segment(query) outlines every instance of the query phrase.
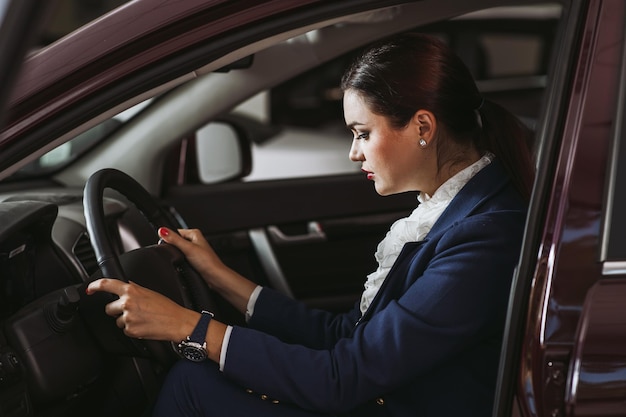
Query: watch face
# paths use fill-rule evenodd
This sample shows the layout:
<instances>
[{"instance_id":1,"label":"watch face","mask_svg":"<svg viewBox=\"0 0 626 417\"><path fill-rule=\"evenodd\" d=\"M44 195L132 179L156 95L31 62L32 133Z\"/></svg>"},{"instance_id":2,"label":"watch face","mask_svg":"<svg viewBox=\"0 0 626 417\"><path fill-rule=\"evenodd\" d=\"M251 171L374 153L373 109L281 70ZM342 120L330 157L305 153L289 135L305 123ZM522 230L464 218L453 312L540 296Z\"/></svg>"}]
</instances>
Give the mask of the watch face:
<instances>
[{"instance_id":1,"label":"watch face","mask_svg":"<svg viewBox=\"0 0 626 417\"><path fill-rule=\"evenodd\" d=\"M183 355L189 360L196 362L200 362L206 359L206 354L204 350L199 348L193 347L185 347L183 350Z\"/></svg>"},{"instance_id":2,"label":"watch face","mask_svg":"<svg viewBox=\"0 0 626 417\"><path fill-rule=\"evenodd\" d=\"M187 342L179 344L179 353L187 359L194 362L199 362L204 361L207 357L207 353L205 348L201 345L197 343L191 342Z\"/></svg>"}]
</instances>

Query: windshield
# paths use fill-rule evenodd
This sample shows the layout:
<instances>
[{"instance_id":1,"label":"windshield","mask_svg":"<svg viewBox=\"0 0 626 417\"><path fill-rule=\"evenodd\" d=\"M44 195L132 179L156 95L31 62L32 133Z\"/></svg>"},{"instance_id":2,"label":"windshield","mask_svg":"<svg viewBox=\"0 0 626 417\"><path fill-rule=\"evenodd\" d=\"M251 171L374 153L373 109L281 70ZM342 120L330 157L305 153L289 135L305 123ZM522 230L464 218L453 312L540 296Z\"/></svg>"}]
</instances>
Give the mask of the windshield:
<instances>
[{"instance_id":1,"label":"windshield","mask_svg":"<svg viewBox=\"0 0 626 417\"><path fill-rule=\"evenodd\" d=\"M148 99L98 124L48 152L42 156L24 166L13 174L9 179L20 179L40 176L62 168L66 166L107 138L148 106L153 99Z\"/></svg>"}]
</instances>

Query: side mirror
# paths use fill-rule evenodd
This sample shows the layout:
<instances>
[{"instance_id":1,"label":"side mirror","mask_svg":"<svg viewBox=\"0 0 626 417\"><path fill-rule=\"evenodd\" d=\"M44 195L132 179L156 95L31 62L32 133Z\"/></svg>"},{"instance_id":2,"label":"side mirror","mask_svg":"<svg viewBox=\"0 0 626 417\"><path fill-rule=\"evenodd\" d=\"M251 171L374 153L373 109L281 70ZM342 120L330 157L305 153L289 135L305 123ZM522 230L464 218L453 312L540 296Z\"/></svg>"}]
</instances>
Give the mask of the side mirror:
<instances>
[{"instance_id":1,"label":"side mirror","mask_svg":"<svg viewBox=\"0 0 626 417\"><path fill-rule=\"evenodd\" d=\"M202 184L211 184L239 179L248 175L251 171L252 166L251 145L245 131L228 122L216 121L208 124L196 132L196 150L198 173L198 178Z\"/></svg>"}]
</instances>

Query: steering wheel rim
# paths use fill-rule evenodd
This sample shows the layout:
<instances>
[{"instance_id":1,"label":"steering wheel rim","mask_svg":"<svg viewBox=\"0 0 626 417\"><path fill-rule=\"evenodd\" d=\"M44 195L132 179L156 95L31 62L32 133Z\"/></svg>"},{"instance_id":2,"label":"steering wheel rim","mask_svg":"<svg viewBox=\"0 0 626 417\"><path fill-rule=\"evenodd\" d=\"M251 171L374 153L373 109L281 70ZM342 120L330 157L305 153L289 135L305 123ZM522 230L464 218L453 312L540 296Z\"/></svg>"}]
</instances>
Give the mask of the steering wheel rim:
<instances>
[{"instance_id":1,"label":"steering wheel rim","mask_svg":"<svg viewBox=\"0 0 626 417\"><path fill-rule=\"evenodd\" d=\"M104 211L104 190L108 187L119 192L135 205L153 227L157 224L161 226L165 226L176 232L179 227L164 211L147 191L138 182L128 175L118 170L109 168L98 171L89 178L85 186L83 198L83 204L87 230L95 252L97 261L103 276L112 277L128 282L127 278L111 241L108 237Z\"/></svg>"},{"instance_id":2,"label":"steering wheel rim","mask_svg":"<svg viewBox=\"0 0 626 417\"><path fill-rule=\"evenodd\" d=\"M165 226L176 232L180 226L173 216L169 215L143 187L138 182L128 175L116 169L107 168L96 172L88 180L84 188L83 203L87 230L102 276L118 279L128 283L128 278L108 233L105 217L104 206L104 192L107 188L112 189L120 193L140 211L156 232L158 227ZM181 282L180 276L175 278L178 282L180 292L184 295L180 301L184 307L196 310L208 309L215 313L216 305L210 290L199 274L192 268L178 249L171 246L172 251L180 253L180 257L185 264L184 268L185 284ZM146 353L163 363L171 363L173 358L171 352L178 354L173 343L129 338L137 349L138 353ZM177 266L176 270L182 275L181 268Z\"/></svg>"}]
</instances>

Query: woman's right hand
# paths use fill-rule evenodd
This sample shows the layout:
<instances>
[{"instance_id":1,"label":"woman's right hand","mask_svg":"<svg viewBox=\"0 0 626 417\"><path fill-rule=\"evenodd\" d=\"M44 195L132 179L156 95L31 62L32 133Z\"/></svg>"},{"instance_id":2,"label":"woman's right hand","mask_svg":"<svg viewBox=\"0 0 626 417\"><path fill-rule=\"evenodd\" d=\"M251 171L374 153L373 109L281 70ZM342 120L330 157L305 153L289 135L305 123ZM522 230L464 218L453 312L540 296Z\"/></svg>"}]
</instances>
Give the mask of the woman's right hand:
<instances>
[{"instance_id":1,"label":"woman's right hand","mask_svg":"<svg viewBox=\"0 0 626 417\"><path fill-rule=\"evenodd\" d=\"M223 263L204 237L201 231L197 229L179 229L178 234L167 228L161 227L158 231L159 236L163 241L176 247L181 250L189 262L203 277L209 286L212 287L227 268Z\"/></svg>"},{"instance_id":2,"label":"woman's right hand","mask_svg":"<svg viewBox=\"0 0 626 417\"><path fill-rule=\"evenodd\" d=\"M241 312L245 313L250 296L257 284L242 276L224 264L208 243L199 229L178 229L180 235L167 228L161 227L158 232L159 236L167 243L175 246L182 251L189 262L203 277L209 287L216 291Z\"/></svg>"}]
</instances>

